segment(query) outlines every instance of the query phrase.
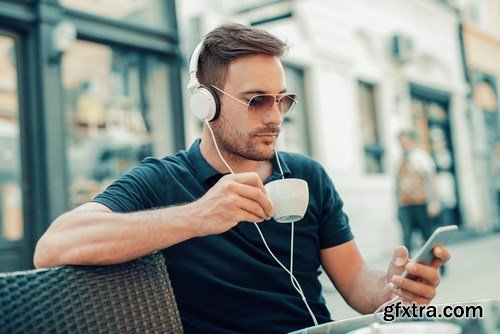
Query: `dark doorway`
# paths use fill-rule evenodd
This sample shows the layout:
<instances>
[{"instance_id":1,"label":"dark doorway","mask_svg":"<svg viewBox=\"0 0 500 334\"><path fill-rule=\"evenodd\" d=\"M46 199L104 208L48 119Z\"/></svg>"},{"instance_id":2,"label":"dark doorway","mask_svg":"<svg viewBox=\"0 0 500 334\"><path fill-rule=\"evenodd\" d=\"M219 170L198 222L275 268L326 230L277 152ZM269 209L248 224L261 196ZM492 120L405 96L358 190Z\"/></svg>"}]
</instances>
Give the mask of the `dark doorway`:
<instances>
[{"instance_id":1,"label":"dark doorway","mask_svg":"<svg viewBox=\"0 0 500 334\"><path fill-rule=\"evenodd\" d=\"M418 137L418 141L421 147L431 154L436 166L436 184L441 206L441 213L436 222L437 225L448 225L452 224L461 225L462 221L460 216L458 191L456 173L456 168L454 152L454 147L451 134L449 110L450 102L449 94L422 86L410 84L411 98L411 103L412 123L415 131Z\"/></svg>"}]
</instances>

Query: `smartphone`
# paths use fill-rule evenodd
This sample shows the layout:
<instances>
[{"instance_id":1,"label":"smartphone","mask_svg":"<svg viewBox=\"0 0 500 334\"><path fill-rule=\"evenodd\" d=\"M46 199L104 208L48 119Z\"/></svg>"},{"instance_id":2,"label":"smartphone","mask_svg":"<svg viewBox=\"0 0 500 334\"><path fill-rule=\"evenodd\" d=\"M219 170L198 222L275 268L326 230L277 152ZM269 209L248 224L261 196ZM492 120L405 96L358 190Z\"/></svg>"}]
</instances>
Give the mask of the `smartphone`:
<instances>
[{"instance_id":1,"label":"smartphone","mask_svg":"<svg viewBox=\"0 0 500 334\"><path fill-rule=\"evenodd\" d=\"M433 250L436 246L441 245L446 245L447 242L456 235L458 228L456 225L450 225L437 228L423 246L411 260L410 258L410 262L416 262L422 264L428 265L432 263L434 256ZM408 274L406 269L401 276L405 278Z\"/></svg>"}]
</instances>

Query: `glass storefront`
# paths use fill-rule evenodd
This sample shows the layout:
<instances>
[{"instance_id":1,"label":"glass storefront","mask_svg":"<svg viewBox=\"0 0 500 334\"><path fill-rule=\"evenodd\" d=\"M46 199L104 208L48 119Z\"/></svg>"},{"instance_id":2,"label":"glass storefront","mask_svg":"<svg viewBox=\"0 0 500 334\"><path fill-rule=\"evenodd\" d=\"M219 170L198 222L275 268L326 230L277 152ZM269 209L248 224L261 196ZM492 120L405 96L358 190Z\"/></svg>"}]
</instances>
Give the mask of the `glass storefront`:
<instances>
[{"instance_id":1,"label":"glass storefront","mask_svg":"<svg viewBox=\"0 0 500 334\"><path fill-rule=\"evenodd\" d=\"M147 156L164 157L186 146L184 140L181 81L182 62L177 27L175 1L153 0L94 0L84 1L62 0L0 0L0 272L33 268L33 255L37 241L55 219L65 212L90 200L108 185L136 166ZM64 30L63 22L68 22L77 29L75 37L68 29Z\"/></svg>"},{"instance_id":2,"label":"glass storefront","mask_svg":"<svg viewBox=\"0 0 500 334\"><path fill-rule=\"evenodd\" d=\"M16 57L16 43L12 37L0 35L0 153L0 240L13 241L20 240L23 236L23 229L21 171L20 134L18 92L18 77Z\"/></svg>"},{"instance_id":3,"label":"glass storefront","mask_svg":"<svg viewBox=\"0 0 500 334\"><path fill-rule=\"evenodd\" d=\"M79 41L63 56L62 67L67 141L66 152L70 175L70 187L69 191L72 207L88 202L112 182L140 163L147 156L161 157L173 153L174 148L173 141L170 135L173 131L168 105L168 65L157 57L110 47L106 45L83 41Z\"/></svg>"},{"instance_id":4,"label":"glass storefront","mask_svg":"<svg viewBox=\"0 0 500 334\"><path fill-rule=\"evenodd\" d=\"M169 28L167 19L165 21L165 16L167 1L163 0L78 0L60 0L61 4L68 8L122 22L164 30Z\"/></svg>"}]
</instances>

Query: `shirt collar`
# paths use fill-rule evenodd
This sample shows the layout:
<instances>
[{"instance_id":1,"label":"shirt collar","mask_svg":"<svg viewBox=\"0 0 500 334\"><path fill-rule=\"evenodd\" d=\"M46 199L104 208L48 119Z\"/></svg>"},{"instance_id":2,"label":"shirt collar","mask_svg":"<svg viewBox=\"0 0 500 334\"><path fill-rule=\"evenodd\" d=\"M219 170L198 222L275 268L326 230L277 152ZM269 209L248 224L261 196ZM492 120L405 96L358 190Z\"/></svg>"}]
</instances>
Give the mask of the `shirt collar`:
<instances>
[{"instance_id":1,"label":"shirt collar","mask_svg":"<svg viewBox=\"0 0 500 334\"><path fill-rule=\"evenodd\" d=\"M206 160L201 153L200 147L201 139L197 138L193 143L187 153L188 158L194 169L197 178L200 183L205 183L209 179L217 175L223 175L209 164Z\"/></svg>"},{"instance_id":2,"label":"shirt collar","mask_svg":"<svg viewBox=\"0 0 500 334\"><path fill-rule=\"evenodd\" d=\"M195 171L197 180L201 183L204 184L213 177L217 176L222 177L224 174L218 171L208 163L201 153L200 147L201 139L199 138L193 142L187 153L188 158L193 167ZM276 158L274 155L271 161L273 168L273 174L267 180L277 179L281 176ZM283 172L284 176L290 176L291 173L281 154L278 154Z\"/></svg>"}]
</instances>

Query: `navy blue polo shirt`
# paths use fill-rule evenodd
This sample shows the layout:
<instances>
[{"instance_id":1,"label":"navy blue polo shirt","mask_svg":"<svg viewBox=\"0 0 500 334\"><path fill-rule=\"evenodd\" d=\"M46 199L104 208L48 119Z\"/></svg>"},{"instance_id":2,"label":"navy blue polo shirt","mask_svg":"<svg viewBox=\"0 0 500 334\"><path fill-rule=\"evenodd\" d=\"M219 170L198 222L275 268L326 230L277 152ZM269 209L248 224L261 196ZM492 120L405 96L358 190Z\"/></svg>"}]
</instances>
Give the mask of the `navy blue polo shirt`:
<instances>
[{"instance_id":1,"label":"navy blue polo shirt","mask_svg":"<svg viewBox=\"0 0 500 334\"><path fill-rule=\"evenodd\" d=\"M233 228L222 234L189 239L163 250L183 325L186 333L283 333L314 325L303 301L291 284L289 274L280 267L267 251L255 226L249 222L241 222ZM311 308L320 323L332 321L321 294L319 250L336 246L353 239L347 217L342 208L343 204L330 178L320 164L314 159L292 153L278 152L285 178L298 178L307 180L310 194L308 209L303 219L295 223L293 272L300 284ZM108 207L115 212L131 212L171 206L195 201L204 195L223 175L213 168L201 155L199 138L192 145L190 149L162 159L147 158L137 167L111 185L93 200ZM291 225L268 220L259 224L268 245L281 262L288 267L290 263L290 241ZM273 173L263 184L281 178L276 160L272 158Z\"/></svg>"}]
</instances>

